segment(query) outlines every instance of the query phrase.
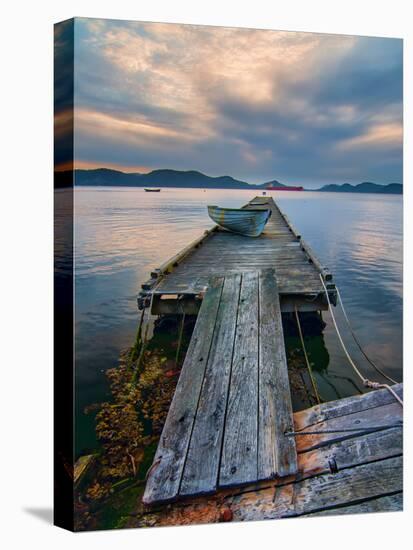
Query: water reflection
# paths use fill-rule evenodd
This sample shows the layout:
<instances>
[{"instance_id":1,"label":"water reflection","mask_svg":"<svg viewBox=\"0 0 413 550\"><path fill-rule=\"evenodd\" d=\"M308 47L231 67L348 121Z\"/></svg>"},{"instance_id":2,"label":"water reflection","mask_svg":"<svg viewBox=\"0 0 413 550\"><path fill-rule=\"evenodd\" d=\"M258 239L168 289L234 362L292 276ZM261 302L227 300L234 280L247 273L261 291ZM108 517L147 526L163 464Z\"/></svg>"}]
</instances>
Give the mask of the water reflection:
<instances>
[{"instance_id":1,"label":"water reflection","mask_svg":"<svg viewBox=\"0 0 413 550\"><path fill-rule=\"evenodd\" d=\"M354 329L367 352L378 365L384 366L392 377L401 380L402 353L402 196L308 193L303 201L289 193L285 196L279 193L277 197L281 206L319 256L322 262L330 268L333 273ZM330 354L330 363L344 375L348 370L328 314L323 319L328 323L324 334ZM374 377L375 372L362 356L345 329L343 329L344 341L369 376ZM342 316L336 309L336 314L341 326L346 327Z\"/></svg>"}]
</instances>

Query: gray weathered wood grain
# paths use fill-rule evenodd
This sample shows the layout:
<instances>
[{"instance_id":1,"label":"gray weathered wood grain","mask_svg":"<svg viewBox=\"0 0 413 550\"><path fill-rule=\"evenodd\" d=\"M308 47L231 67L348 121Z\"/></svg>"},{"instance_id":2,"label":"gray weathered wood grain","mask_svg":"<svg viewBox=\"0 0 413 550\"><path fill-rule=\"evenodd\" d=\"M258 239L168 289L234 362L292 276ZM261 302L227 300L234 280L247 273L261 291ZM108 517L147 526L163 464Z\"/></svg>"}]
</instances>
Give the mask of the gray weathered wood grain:
<instances>
[{"instance_id":1,"label":"gray weathered wood grain","mask_svg":"<svg viewBox=\"0 0 413 550\"><path fill-rule=\"evenodd\" d=\"M182 479L180 491L180 495L209 493L216 490L217 486L228 391L231 370L241 279L240 274L225 279L219 308L216 321L214 335L210 351L196 417Z\"/></svg>"},{"instance_id":2,"label":"gray weathered wood grain","mask_svg":"<svg viewBox=\"0 0 413 550\"><path fill-rule=\"evenodd\" d=\"M245 483L257 480L258 396L258 290L259 281L257 272L243 274L242 280L231 376L224 437L219 484L225 486Z\"/></svg>"},{"instance_id":3,"label":"gray weathered wood grain","mask_svg":"<svg viewBox=\"0 0 413 550\"><path fill-rule=\"evenodd\" d=\"M398 456L403 453L403 439L402 429L398 428L392 428L378 432L350 437L344 440L337 442L331 443L327 446L306 452L299 455L299 470L301 476L320 475L318 474L329 472L333 469L341 470L351 468L355 466Z\"/></svg>"},{"instance_id":4,"label":"gray weathered wood grain","mask_svg":"<svg viewBox=\"0 0 413 550\"><path fill-rule=\"evenodd\" d=\"M346 506L342 506L308 514L305 514L305 517L322 516L345 515L354 514L389 512L403 511L403 493L400 492L393 495L385 496L372 499L357 504Z\"/></svg>"},{"instance_id":5,"label":"gray weathered wood grain","mask_svg":"<svg viewBox=\"0 0 413 550\"><path fill-rule=\"evenodd\" d=\"M259 520L298 516L334 508L343 505L357 504L361 501L391 495L402 491L403 481L402 456L362 465L334 473L314 477L282 486L265 489L258 494L247 493L234 497L231 504L234 520Z\"/></svg>"},{"instance_id":6,"label":"gray weathered wood grain","mask_svg":"<svg viewBox=\"0 0 413 550\"><path fill-rule=\"evenodd\" d=\"M223 279L215 279L211 282L202 304L173 399L171 404L146 485L143 501L147 503L173 499L178 492L200 393L213 335L216 317L220 301L223 284Z\"/></svg>"},{"instance_id":7,"label":"gray weathered wood grain","mask_svg":"<svg viewBox=\"0 0 413 550\"><path fill-rule=\"evenodd\" d=\"M353 434L342 441L331 441L319 448L303 452L298 455L299 470L297 475L282 479L256 482L230 490L226 489L207 499L197 499L176 504L164 511L162 524L193 523L206 518L210 521L218 521L220 514L219 509L224 505L232 510L234 520L253 520L297 516L343 514L377 511L394 511L402 509L402 450L402 428L389 428L375 433ZM377 390L356 399L350 397L328 403L329 414L336 419L346 410L364 411L373 421L382 407L388 407L388 392ZM394 421L400 417L400 412L396 411ZM302 413L294 413L295 418Z\"/></svg>"},{"instance_id":8,"label":"gray weathered wood grain","mask_svg":"<svg viewBox=\"0 0 413 550\"><path fill-rule=\"evenodd\" d=\"M338 441L351 437L368 433L370 429L391 426L398 424L401 426L402 416L402 409L399 403L397 402L380 406L374 409L374 413L369 409L342 416L331 418L302 431L303 434L307 431L316 431L321 433L295 436L298 452L303 452ZM345 430L358 430L356 431L346 432Z\"/></svg>"},{"instance_id":9,"label":"gray weathered wood grain","mask_svg":"<svg viewBox=\"0 0 413 550\"><path fill-rule=\"evenodd\" d=\"M284 476L296 473L297 469L297 459L294 439L283 434L287 431L291 431L293 427L293 415L286 357L278 290L274 270L261 271L259 282L259 414L258 457L258 479L267 479L276 475Z\"/></svg>"},{"instance_id":10,"label":"gray weathered wood grain","mask_svg":"<svg viewBox=\"0 0 413 550\"><path fill-rule=\"evenodd\" d=\"M333 418L352 414L392 403L397 403L393 395L386 389L381 389L366 394L353 396L343 399L320 404L306 410L298 412L294 415L295 429L301 430ZM399 397L403 398L403 384L397 384L391 387L396 392ZM402 415L402 408L399 413Z\"/></svg>"}]
</instances>

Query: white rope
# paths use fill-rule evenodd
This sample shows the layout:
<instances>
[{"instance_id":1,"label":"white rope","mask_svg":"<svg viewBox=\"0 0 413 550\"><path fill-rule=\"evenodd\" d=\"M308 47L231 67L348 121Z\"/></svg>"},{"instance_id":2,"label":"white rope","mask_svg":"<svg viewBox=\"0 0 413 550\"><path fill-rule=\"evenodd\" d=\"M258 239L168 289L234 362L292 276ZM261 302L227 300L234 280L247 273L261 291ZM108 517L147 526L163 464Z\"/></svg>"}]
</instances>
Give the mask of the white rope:
<instances>
[{"instance_id":1,"label":"white rope","mask_svg":"<svg viewBox=\"0 0 413 550\"><path fill-rule=\"evenodd\" d=\"M374 389L386 388L395 398L401 406L403 406L403 402L394 390L387 384L383 384L376 382L374 382L364 377L350 356L348 351L344 343L337 325L335 317L332 309L330 300L328 292L321 274L319 275L326 295L329 309L334 326L338 337L344 352L350 364L356 373L362 381L364 386Z\"/></svg>"},{"instance_id":2,"label":"white rope","mask_svg":"<svg viewBox=\"0 0 413 550\"><path fill-rule=\"evenodd\" d=\"M393 384L397 384L398 382L385 373L382 369L377 366L368 356L361 345L352 327L346 312L341 295L338 288L336 286L337 297L338 295L340 305L345 319L351 334L358 347L363 355L370 364L378 373L389 381Z\"/></svg>"}]
</instances>

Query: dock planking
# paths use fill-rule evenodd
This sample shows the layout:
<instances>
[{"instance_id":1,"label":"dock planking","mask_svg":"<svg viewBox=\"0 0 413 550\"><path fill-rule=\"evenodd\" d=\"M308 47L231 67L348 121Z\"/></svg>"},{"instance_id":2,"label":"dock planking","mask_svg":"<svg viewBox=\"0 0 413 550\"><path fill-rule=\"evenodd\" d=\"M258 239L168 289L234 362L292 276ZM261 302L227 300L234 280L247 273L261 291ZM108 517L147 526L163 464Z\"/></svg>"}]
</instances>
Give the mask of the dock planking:
<instances>
[{"instance_id":1,"label":"dock planking","mask_svg":"<svg viewBox=\"0 0 413 550\"><path fill-rule=\"evenodd\" d=\"M228 400L224 442L222 454L222 462L220 474L220 485L223 486L247 483L258 479L258 409L259 405L258 394L259 366L258 331L259 322L258 301L258 288L259 280L257 272L248 272L243 275L238 314L233 357L230 390Z\"/></svg>"},{"instance_id":2,"label":"dock planking","mask_svg":"<svg viewBox=\"0 0 413 550\"><path fill-rule=\"evenodd\" d=\"M259 352L260 362L259 385L260 404L258 419L259 423L258 474L258 479L267 479L273 477L277 471L280 476L289 475L297 469L295 444L293 440L284 437L284 433L292 430L292 407L291 400L284 397L289 394L289 383L288 372L285 367L287 363L284 342L279 294L276 279L271 271L269 270L260 273L259 304L260 317L259 332Z\"/></svg>"},{"instance_id":3,"label":"dock planking","mask_svg":"<svg viewBox=\"0 0 413 550\"><path fill-rule=\"evenodd\" d=\"M223 278L217 278L212 281L203 301L197 320L178 383L167 417L154 459L152 467L147 481L144 500L149 503L158 500L168 500L174 498L178 493L197 408L212 339L223 286Z\"/></svg>"},{"instance_id":4,"label":"dock planking","mask_svg":"<svg viewBox=\"0 0 413 550\"><path fill-rule=\"evenodd\" d=\"M152 296L152 312L157 314L170 313L179 313L176 297L186 297L179 307L192 304L188 312L197 312L200 303L193 299L207 287L209 279L214 276L223 276L249 271L258 271L271 268L276 269L278 287L283 311L294 311L294 304L291 299L298 304L300 310L315 310L326 309L326 303L320 278L321 274L331 293L331 301L335 300L335 289L330 272L319 261L301 236L271 197L256 197L245 205L244 209L270 209L272 214L262 234L256 238L247 237L226 231L215 225L158 269L152 272L152 279L144 283L139 302L142 307L150 302Z\"/></svg>"},{"instance_id":5,"label":"dock planking","mask_svg":"<svg viewBox=\"0 0 413 550\"><path fill-rule=\"evenodd\" d=\"M148 478L143 500L147 504L170 501L183 497L213 493L221 488L246 484L266 479L294 474L297 470L297 460L294 440L284 435L284 431L293 427L292 409L277 284L274 269L257 272L247 272L211 280L203 300L183 367Z\"/></svg>"},{"instance_id":6,"label":"dock planking","mask_svg":"<svg viewBox=\"0 0 413 550\"><path fill-rule=\"evenodd\" d=\"M217 493L207 498L197 497L165 507L160 507L151 515L152 525L180 525L223 521L223 512L234 521L255 520L393 511L401 511L403 507L403 409L387 389L379 389L368 393L322 404L293 414L295 431L333 431L339 426L344 430L355 427L353 415L361 415L368 418L370 426L378 426L378 419L388 416L389 406L398 405L392 408L391 416L379 431L369 432L364 430L344 432L338 440L333 433L327 434L319 433L309 446L305 436L297 437L297 451L298 469L296 475L234 488L220 489ZM403 384L397 384L392 387L401 398L403 394Z\"/></svg>"},{"instance_id":7,"label":"dock planking","mask_svg":"<svg viewBox=\"0 0 413 550\"><path fill-rule=\"evenodd\" d=\"M194 425L180 491L181 495L206 492L216 489L222 442L224 430L224 420L229 387L240 291L241 275L225 278L223 290L217 316L213 338L201 396ZM202 458L198 455L202 448Z\"/></svg>"},{"instance_id":8,"label":"dock planking","mask_svg":"<svg viewBox=\"0 0 413 550\"><path fill-rule=\"evenodd\" d=\"M191 313L199 314L177 387L148 479L143 501L149 505L175 502L169 506L152 509L152 520L158 525L165 525L234 520L244 520L394 510L402 509L402 409L391 393L384 389L327 403L293 414L292 410L281 317L281 311L324 309L321 275L332 299L336 291L331 274L321 263L271 198L257 197L244 208L272 208L272 218L260 238L250 239L213 227L150 275L152 279L145 284L144 308L152 296L152 313L183 313L193 297ZM403 387L399 383L392 388L401 397ZM169 304L180 300L179 312ZM167 297L162 310L158 304Z\"/></svg>"}]
</instances>

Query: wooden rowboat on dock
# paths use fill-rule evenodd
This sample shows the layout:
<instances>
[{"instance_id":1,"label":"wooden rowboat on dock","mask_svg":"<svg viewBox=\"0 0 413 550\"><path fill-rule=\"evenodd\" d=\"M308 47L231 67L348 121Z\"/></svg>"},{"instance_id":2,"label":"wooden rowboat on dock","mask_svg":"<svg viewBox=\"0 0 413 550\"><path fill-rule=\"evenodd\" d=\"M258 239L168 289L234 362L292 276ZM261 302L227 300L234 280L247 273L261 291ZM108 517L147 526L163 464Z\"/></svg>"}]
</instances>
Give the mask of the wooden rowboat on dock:
<instances>
[{"instance_id":1,"label":"wooden rowboat on dock","mask_svg":"<svg viewBox=\"0 0 413 550\"><path fill-rule=\"evenodd\" d=\"M230 231L244 236L253 237L257 237L261 234L271 215L271 209L247 209L224 208L208 205L208 214L215 223L221 227Z\"/></svg>"}]
</instances>

